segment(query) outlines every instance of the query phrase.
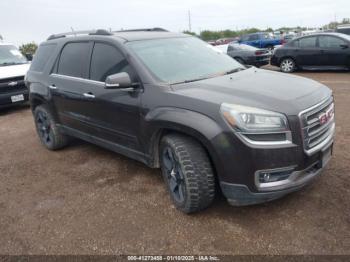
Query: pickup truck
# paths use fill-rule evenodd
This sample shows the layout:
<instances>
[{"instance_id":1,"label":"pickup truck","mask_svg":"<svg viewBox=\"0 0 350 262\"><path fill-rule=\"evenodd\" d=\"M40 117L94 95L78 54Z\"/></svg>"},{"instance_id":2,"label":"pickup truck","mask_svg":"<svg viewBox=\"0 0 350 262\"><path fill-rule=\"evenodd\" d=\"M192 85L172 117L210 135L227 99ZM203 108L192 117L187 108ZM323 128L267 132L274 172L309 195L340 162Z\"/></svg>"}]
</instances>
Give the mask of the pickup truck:
<instances>
[{"instance_id":1,"label":"pickup truck","mask_svg":"<svg viewBox=\"0 0 350 262\"><path fill-rule=\"evenodd\" d=\"M254 33L252 34L248 34L241 36L240 40L238 42L242 44L245 44L253 46L259 48L266 48L271 50L275 48L273 47L277 45L281 45L285 44L283 39L273 38L267 33Z\"/></svg>"},{"instance_id":2,"label":"pickup truck","mask_svg":"<svg viewBox=\"0 0 350 262\"><path fill-rule=\"evenodd\" d=\"M19 50L13 44L1 42L0 38L0 108L2 108L17 104L21 104L28 101L28 90L25 84L24 78L30 66L30 64L27 58L23 56Z\"/></svg>"}]
</instances>

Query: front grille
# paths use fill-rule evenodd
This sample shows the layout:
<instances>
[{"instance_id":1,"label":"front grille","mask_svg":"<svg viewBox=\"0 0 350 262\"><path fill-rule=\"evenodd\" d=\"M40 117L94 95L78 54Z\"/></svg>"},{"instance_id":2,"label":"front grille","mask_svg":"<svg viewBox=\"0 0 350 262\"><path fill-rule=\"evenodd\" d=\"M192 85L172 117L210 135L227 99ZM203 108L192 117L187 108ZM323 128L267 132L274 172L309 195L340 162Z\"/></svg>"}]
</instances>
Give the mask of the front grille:
<instances>
[{"instance_id":1,"label":"front grille","mask_svg":"<svg viewBox=\"0 0 350 262\"><path fill-rule=\"evenodd\" d=\"M334 131L334 107L333 96L325 101L302 112L299 115L301 123L303 143L304 149L306 153L311 154L319 149L325 142L333 137Z\"/></svg>"},{"instance_id":2,"label":"front grille","mask_svg":"<svg viewBox=\"0 0 350 262\"><path fill-rule=\"evenodd\" d=\"M0 79L0 94L4 94L18 91L23 90L27 89L26 88L24 80L24 76L19 76L21 77L17 77L2 79Z\"/></svg>"}]
</instances>

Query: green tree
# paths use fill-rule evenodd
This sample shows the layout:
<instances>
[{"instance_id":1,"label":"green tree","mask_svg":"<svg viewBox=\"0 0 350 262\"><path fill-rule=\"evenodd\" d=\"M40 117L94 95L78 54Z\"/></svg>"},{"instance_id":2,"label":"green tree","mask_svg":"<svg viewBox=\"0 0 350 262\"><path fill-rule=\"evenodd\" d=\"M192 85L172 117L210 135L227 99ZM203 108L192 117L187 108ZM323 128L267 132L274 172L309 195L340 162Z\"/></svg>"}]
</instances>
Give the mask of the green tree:
<instances>
[{"instance_id":1,"label":"green tree","mask_svg":"<svg viewBox=\"0 0 350 262\"><path fill-rule=\"evenodd\" d=\"M191 32L187 30L183 31L184 34L190 34L188 35L196 36L196 33L195 32Z\"/></svg>"},{"instance_id":2,"label":"green tree","mask_svg":"<svg viewBox=\"0 0 350 262\"><path fill-rule=\"evenodd\" d=\"M28 54L33 55L36 51L38 47L36 43L32 42L31 43L23 44L19 47L20 52L24 55Z\"/></svg>"}]
</instances>

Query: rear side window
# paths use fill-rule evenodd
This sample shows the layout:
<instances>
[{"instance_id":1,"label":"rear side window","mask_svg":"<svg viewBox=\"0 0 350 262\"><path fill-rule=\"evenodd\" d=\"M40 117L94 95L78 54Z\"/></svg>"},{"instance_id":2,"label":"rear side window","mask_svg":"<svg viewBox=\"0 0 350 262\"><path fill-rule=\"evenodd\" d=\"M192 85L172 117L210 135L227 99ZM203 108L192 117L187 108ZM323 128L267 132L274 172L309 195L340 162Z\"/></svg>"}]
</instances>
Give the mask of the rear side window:
<instances>
[{"instance_id":1,"label":"rear side window","mask_svg":"<svg viewBox=\"0 0 350 262\"><path fill-rule=\"evenodd\" d=\"M110 45L101 43L96 43L94 47L91 61L90 78L92 80L104 82L108 76L114 74L122 72L126 72L130 74L130 77L133 77L130 71L130 67L127 61L121 52L120 52L114 47Z\"/></svg>"},{"instance_id":2,"label":"rear side window","mask_svg":"<svg viewBox=\"0 0 350 262\"><path fill-rule=\"evenodd\" d=\"M91 43L85 42L78 42L76 43L69 43L65 45L61 53L61 54L58 66L58 71L57 69L58 74L76 77L82 78L86 78L88 70L89 64L89 59Z\"/></svg>"},{"instance_id":3,"label":"rear side window","mask_svg":"<svg viewBox=\"0 0 350 262\"><path fill-rule=\"evenodd\" d=\"M249 37L249 35L246 35L241 37L241 41L248 41Z\"/></svg>"},{"instance_id":4,"label":"rear side window","mask_svg":"<svg viewBox=\"0 0 350 262\"><path fill-rule=\"evenodd\" d=\"M320 36L319 39L319 46L322 48L337 49L341 49L341 46L346 44L346 42L339 38L331 36Z\"/></svg>"},{"instance_id":5,"label":"rear side window","mask_svg":"<svg viewBox=\"0 0 350 262\"><path fill-rule=\"evenodd\" d=\"M260 38L258 34L253 34L255 35L250 35L249 38L248 42L249 41L253 41L261 39Z\"/></svg>"},{"instance_id":6,"label":"rear side window","mask_svg":"<svg viewBox=\"0 0 350 262\"><path fill-rule=\"evenodd\" d=\"M318 38L314 37L306 37L308 38L303 38L299 39L299 44L300 48L315 48L316 46L316 39Z\"/></svg>"},{"instance_id":7,"label":"rear side window","mask_svg":"<svg viewBox=\"0 0 350 262\"><path fill-rule=\"evenodd\" d=\"M45 45L40 45L34 56L33 60L31 64L30 70L33 71L39 72L43 72L48 61L51 57L56 47L56 44L49 44Z\"/></svg>"}]
</instances>

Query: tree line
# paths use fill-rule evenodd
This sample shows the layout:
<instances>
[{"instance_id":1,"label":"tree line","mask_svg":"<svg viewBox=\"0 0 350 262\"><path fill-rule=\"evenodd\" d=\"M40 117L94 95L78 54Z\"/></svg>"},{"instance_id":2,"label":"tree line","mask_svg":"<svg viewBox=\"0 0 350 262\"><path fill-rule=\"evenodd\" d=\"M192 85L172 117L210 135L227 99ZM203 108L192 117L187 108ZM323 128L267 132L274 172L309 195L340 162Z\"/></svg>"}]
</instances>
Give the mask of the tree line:
<instances>
[{"instance_id":1,"label":"tree line","mask_svg":"<svg viewBox=\"0 0 350 262\"><path fill-rule=\"evenodd\" d=\"M245 34L260 32L262 31L269 32L279 31L284 32L295 30L302 31L307 29L306 27L302 27L298 26L299 27L283 27L276 29L269 28L262 30L257 28L253 28L238 30L229 30L231 29L217 31L205 30L201 31L198 36L195 32L185 31L182 32L191 35L197 36L206 41L212 40L216 40L222 38L231 38L238 37ZM33 55L38 47L36 43L32 42L31 43L23 44L19 47L20 50L24 55L29 54ZM336 29L338 25L346 24L350 24L350 18L345 18L340 22L331 22L321 27L324 29Z\"/></svg>"}]
</instances>

